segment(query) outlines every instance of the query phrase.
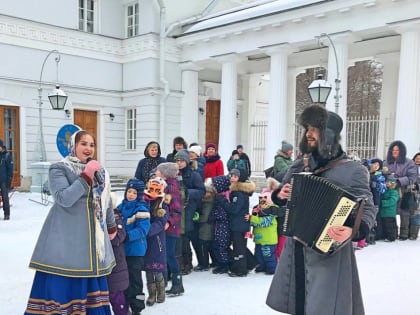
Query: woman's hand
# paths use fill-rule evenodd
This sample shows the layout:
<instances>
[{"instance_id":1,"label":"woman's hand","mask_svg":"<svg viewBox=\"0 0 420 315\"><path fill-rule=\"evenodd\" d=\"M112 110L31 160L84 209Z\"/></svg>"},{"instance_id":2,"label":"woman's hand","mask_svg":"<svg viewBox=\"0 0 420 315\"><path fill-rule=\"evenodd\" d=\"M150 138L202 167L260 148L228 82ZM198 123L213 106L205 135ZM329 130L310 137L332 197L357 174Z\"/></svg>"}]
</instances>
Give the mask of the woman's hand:
<instances>
[{"instance_id":1,"label":"woman's hand","mask_svg":"<svg viewBox=\"0 0 420 315\"><path fill-rule=\"evenodd\" d=\"M327 232L330 237L334 240L340 243L342 243L349 239L351 236L352 232L352 228L345 226L333 226L329 228L328 228Z\"/></svg>"}]
</instances>

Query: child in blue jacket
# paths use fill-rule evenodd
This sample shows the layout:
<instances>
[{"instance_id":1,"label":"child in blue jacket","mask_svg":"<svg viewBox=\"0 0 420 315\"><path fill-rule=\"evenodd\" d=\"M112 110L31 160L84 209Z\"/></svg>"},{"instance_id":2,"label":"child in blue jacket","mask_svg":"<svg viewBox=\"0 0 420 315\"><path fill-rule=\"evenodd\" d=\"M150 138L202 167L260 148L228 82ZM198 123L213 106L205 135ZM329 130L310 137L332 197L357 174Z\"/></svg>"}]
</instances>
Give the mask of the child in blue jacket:
<instances>
[{"instance_id":1,"label":"child in blue jacket","mask_svg":"<svg viewBox=\"0 0 420 315\"><path fill-rule=\"evenodd\" d=\"M143 194L145 187L143 181L136 179L130 179L127 184L124 199L118 208L123 217L123 222L127 235L125 242L126 257L129 274L129 286L125 293L128 302L132 311L132 315L139 315L141 311L145 308L145 296L143 292L143 284L141 272L144 265L144 258L147 248L147 237L150 227L150 221L149 204L143 200Z\"/></svg>"}]
</instances>

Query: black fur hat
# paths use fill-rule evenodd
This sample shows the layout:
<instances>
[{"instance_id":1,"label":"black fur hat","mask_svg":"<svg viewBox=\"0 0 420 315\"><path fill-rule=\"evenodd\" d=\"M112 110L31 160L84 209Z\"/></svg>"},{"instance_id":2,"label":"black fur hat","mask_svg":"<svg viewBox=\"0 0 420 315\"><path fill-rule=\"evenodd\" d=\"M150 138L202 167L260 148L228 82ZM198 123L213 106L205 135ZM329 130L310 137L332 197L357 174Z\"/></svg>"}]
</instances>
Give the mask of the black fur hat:
<instances>
[{"instance_id":1,"label":"black fur hat","mask_svg":"<svg viewBox=\"0 0 420 315\"><path fill-rule=\"evenodd\" d=\"M324 106L316 105L311 105L303 111L299 119L299 124L303 126L307 130L309 126L315 127L319 130L318 149L319 155L324 158L329 158L335 156L338 152L340 147L339 143L340 137L340 133L343 127L343 121L340 116L333 112L327 111ZM311 152L306 139L306 133L305 133L299 145L300 150L303 154Z\"/></svg>"}]
</instances>

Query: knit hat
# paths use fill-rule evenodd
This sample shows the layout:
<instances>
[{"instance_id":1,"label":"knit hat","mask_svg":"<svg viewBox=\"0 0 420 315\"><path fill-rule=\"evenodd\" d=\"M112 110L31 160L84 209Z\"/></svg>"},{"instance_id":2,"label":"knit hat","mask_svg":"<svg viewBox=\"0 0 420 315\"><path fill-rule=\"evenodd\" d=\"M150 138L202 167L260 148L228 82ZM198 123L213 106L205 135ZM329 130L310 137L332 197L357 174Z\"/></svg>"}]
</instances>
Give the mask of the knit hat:
<instances>
[{"instance_id":1,"label":"knit hat","mask_svg":"<svg viewBox=\"0 0 420 315\"><path fill-rule=\"evenodd\" d=\"M242 144L238 144L236 148L238 150L239 149L243 149L243 145Z\"/></svg>"},{"instance_id":2,"label":"knit hat","mask_svg":"<svg viewBox=\"0 0 420 315\"><path fill-rule=\"evenodd\" d=\"M184 149L180 150L175 154L175 160L178 159L184 160L188 164L190 163L190 159L189 155L188 150Z\"/></svg>"},{"instance_id":3,"label":"knit hat","mask_svg":"<svg viewBox=\"0 0 420 315\"><path fill-rule=\"evenodd\" d=\"M144 185L143 181L139 180L140 179L132 178L134 179L130 179L127 183L124 195L124 199L127 199L127 193L128 189L133 188L137 191L137 201L140 201L142 198L145 186Z\"/></svg>"},{"instance_id":4,"label":"knit hat","mask_svg":"<svg viewBox=\"0 0 420 315\"><path fill-rule=\"evenodd\" d=\"M210 184L216 191L218 193L224 192L229 190L230 184L230 177L225 175L220 175L222 176L218 176L211 178L207 178L205 182L206 187L209 187Z\"/></svg>"},{"instance_id":5,"label":"knit hat","mask_svg":"<svg viewBox=\"0 0 420 315\"><path fill-rule=\"evenodd\" d=\"M239 178L239 182L245 182L247 179L248 178L246 170L241 168L235 168L231 170L229 174L232 176L233 175L237 176Z\"/></svg>"},{"instance_id":6,"label":"knit hat","mask_svg":"<svg viewBox=\"0 0 420 315\"><path fill-rule=\"evenodd\" d=\"M202 148L198 145L193 145L195 146L191 146L189 149L189 152L193 152L199 157L201 154Z\"/></svg>"},{"instance_id":7,"label":"knit hat","mask_svg":"<svg viewBox=\"0 0 420 315\"><path fill-rule=\"evenodd\" d=\"M237 150L233 150L231 155L234 156L232 155L238 154L239 156L239 152Z\"/></svg>"},{"instance_id":8,"label":"knit hat","mask_svg":"<svg viewBox=\"0 0 420 315\"><path fill-rule=\"evenodd\" d=\"M217 150L217 147L215 143L210 142L206 144L206 150L207 152L208 148L215 148L213 149Z\"/></svg>"},{"instance_id":9,"label":"knit hat","mask_svg":"<svg viewBox=\"0 0 420 315\"><path fill-rule=\"evenodd\" d=\"M176 163L170 162L164 162L166 163L162 163L157 166L157 169L162 175L165 179L170 178L174 178L177 176L179 169L178 165Z\"/></svg>"},{"instance_id":10,"label":"knit hat","mask_svg":"<svg viewBox=\"0 0 420 315\"><path fill-rule=\"evenodd\" d=\"M293 145L284 140L283 139L282 144L281 151L285 153L286 153L290 150L293 150Z\"/></svg>"},{"instance_id":11,"label":"knit hat","mask_svg":"<svg viewBox=\"0 0 420 315\"><path fill-rule=\"evenodd\" d=\"M392 172L390 175L389 173L386 177L386 181L388 181L392 183L396 183L397 179Z\"/></svg>"}]
</instances>

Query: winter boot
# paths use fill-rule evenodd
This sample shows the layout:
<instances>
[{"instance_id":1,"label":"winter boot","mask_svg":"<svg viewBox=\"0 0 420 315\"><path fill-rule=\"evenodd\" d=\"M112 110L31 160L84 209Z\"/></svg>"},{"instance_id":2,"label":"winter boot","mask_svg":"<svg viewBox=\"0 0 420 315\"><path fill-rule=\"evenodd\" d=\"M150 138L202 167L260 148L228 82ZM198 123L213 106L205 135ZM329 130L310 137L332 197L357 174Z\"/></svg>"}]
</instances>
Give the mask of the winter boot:
<instances>
[{"instance_id":1,"label":"winter boot","mask_svg":"<svg viewBox=\"0 0 420 315\"><path fill-rule=\"evenodd\" d=\"M149 295L146 301L146 305L148 306L152 306L156 302L157 294L157 286L156 282L150 282L152 283L147 283L147 286Z\"/></svg>"},{"instance_id":2,"label":"winter boot","mask_svg":"<svg viewBox=\"0 0 420 315\"><path fill-rule=\"evenodd\" d=\"M169 296L176 296L180 295L184 293L184 290L182 282L182 276L179 272L178 274L174 273L172 275L172 285L171 289L166 291L166 292L168 295Z\"/></svg>"},{"instance_id":3,"label":"winter boot","mask_svg":"<svg viewBox=\"0 0 420 315\"><path fill-rule=\"evenodd\" d=\"M163 303L165 300L165 282L163 278L161 281L157 281L156 284L157 294L157 298L156 302L159 303Z\"/></svg>"},{"instance_id":4,"label":"winter boot","mask_svg":"<svg viewBox=\"0 0 420 315\"><path fill-rule=\"evenodd\" d=\"M409 239L412 240L416 240L418 236L419 230L420 227L415 225L413 225L411 224L409 228Z\"/></svg>"}]
</instances>

